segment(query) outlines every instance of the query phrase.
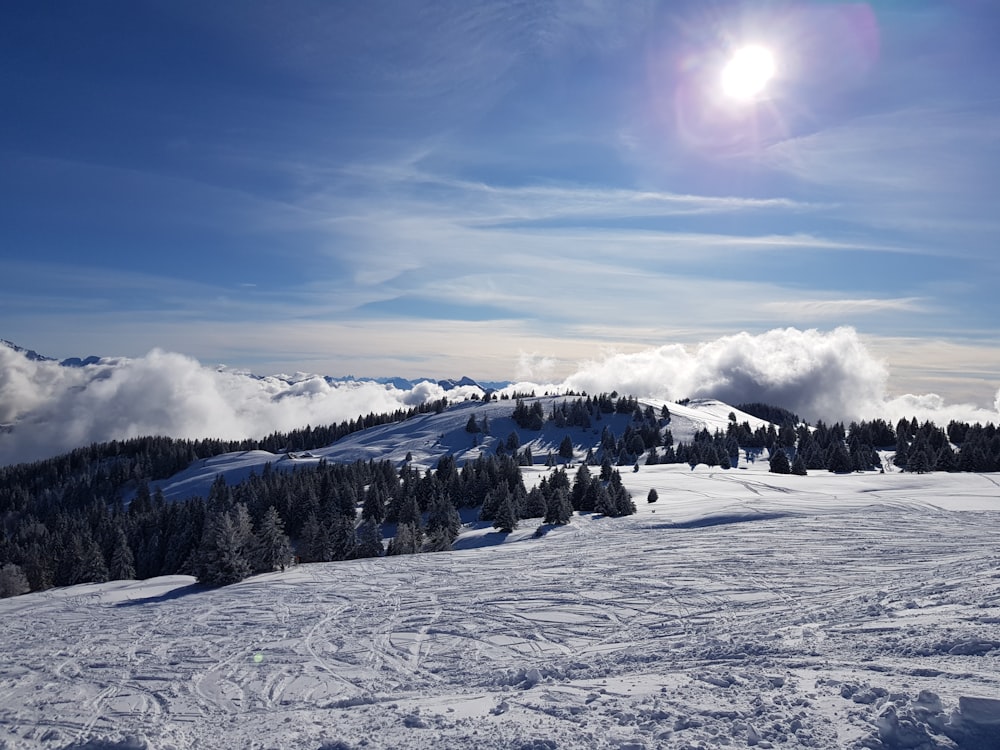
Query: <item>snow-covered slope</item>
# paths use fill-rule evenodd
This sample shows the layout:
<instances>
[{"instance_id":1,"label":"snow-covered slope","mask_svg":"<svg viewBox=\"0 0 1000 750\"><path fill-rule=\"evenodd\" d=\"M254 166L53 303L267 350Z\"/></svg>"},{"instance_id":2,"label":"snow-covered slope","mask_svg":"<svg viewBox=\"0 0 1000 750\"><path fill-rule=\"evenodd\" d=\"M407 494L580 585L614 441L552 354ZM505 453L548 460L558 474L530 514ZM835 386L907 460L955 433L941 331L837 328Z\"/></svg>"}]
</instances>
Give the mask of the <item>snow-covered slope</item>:
<instances>
[{"instance_id":1,"label":"snow-covered slope","mask_svg":"<svg viewBox=\"0 0 1000 750\"><path fill-rule=\"evenodd\" d=\"M241 481L253 470L259 474L267 462L281 471L317 463L322 459L340 462L387 459L399 464L410 454L415 466L434 467L441 455L454 454L459 465L495 448L496 441L505 441L511 433L517 433L521 448L530 447L536 463L544 463L548 454L558 452L560 442L568 434L575 443L577 458L582 458L589 448L598 449L603 428L607 425L619 438L631 420L631 415L610 414L592 423L590 428L558 428L549 420L540 432L519 428L511 417L515 401L470 401L453 404L441 413L424 414L402 422L384 425L354 433L325 448L290 454L275 454L264 451L232 453L198 461L176 476L153 484L153 488L160 488L168 499L206 495L213 480L220 474L231 484ZM664 404L671 413L670 429L676 442L689 441L695 433L703 429L724 431L731 413L754 428L768 423L715 400L704 399L681 405L671 402L644 400L642 406L653 405L657 415ZM540 400L547 414L554 405L577 397L552 396L525 399L526 405ZM472 434L465 429L471 415L481 424L486 420L489 433Z\"/></svg>"},{"instance_id":2,"label":"snow-covered slope","mask_svg":"<svg viewBox=\"0 0 1000 750\"><path fill-rule=\"evenodd\" d=\"M617 520L582 516L542 537L456 552L304 566L215 590L200 589L187 576L83 586L0 600L0 748L341 748L620 749L748 747L997 749L1000 717L1000 478L991 475L817 474L806 477L769 475L763 465L728 471L660 465L622 475L639 504L639 514ZM655 506L643 501L650 486L660 493Z\"/></svg>"}]
</instances>

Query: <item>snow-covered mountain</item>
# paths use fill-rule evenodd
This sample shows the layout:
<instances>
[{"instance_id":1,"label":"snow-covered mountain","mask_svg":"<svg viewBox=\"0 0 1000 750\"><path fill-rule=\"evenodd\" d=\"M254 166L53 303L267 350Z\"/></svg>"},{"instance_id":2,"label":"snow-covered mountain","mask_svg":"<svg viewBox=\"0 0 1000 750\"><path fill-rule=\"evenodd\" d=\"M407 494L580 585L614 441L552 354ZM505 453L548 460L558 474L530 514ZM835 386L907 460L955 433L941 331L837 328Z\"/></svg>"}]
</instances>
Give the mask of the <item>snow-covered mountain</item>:
<instances>
[{"instance_id":1,"label":"snow-covered mountain","mask_svg":"<svg viewBox=\"0 0 1000 750\"><path fill-rule=\"evenodd\" d=\"M400 390L411 390L421 383L435 383L445 390L466 386L478 388L484 392L488 390L496 390L511 385L510 381L486 381L478 382L470 377L464 376L458 379L437 379L429 377L422 377L410 379L397 376L379 377L332 376L309 373L262 375L248 371L229 368L220 364L215 370L241 375L256 380L274 378L290 384L321 377L330 384L345 383L368 382L391 386ZM34 350L25 348L5 339L0 339L0 345L20 354L30 361L57 363L64 367L83 367L105 363L114 365L130 361L124 358L109 358L92 355L84 357L69 357L61 360L41 354Z\"/></svg>"},{"instance_id":2,"label":"snow-covered mountain","mask_svg":"<svg viewBox=\"0 0 1000 750\"><path fill-rule=\"evenodd\" d=\"M434 382L446 391L462 387L472 387L477 388L484 392L492 390L499 390L511 385L511 381L478 381L466 376L456 379L443 379L435 380L429 377L410 379L396 376L390 377L357 378L353 376L337 377L326 376L327 382L374 382L386 385L405 391L410 390L422 383Z\"/></svg>"},{"instance_id":3,"label":"snow-covered mountain","mask_svg":"<svg viewBox=\"0 0 1000 750\"><path fill-rule=\"evenodd\" d=\"M30 361L37 362L58 362L55 358L50 357L40 354L33 350L24 348L4 339L0 339L0 345L21 354ZM68 367L82 367L100 363L102 358L95 355L91 355L84 358L72 357L58 361L61 366Z\"/></svg>"}]
</instances>

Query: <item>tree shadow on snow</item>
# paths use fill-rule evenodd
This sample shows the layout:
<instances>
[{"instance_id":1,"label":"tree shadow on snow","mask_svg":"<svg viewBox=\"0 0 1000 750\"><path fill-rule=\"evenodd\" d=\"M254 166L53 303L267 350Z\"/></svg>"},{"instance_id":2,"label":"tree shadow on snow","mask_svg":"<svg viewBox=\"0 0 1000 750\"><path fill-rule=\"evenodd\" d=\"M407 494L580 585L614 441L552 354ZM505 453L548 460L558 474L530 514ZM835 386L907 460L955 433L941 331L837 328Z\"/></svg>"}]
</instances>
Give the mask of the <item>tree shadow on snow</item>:
<instances>
[{"instance_id":1,"label":"tree shadow on snow","mask_svg":"<svg viewBox=\"0 0 1000 750\"><path fill-rule=\"evenodd\" d=\"M784 512L761 512L759 513L735 513L711 515L702 517L688 521L658 524L646 527L649 528L678 529L692 529L759 521L772 520L795 516L800 514Z\"/></svg>"},{"instance_id":2,"label":"tree shadow on snow","mask_svg":"<svg viewBox=\"0 0 1000 750\"><path fill-rule=\"evenodd\" d=\"M116 607L125 607L150 604L168 601L177 599L194 594L207 591L212 588L203 584L193 583L172 589L157 595L141 598L125 600L117 603Z\"/></svg>"}]
</instances>

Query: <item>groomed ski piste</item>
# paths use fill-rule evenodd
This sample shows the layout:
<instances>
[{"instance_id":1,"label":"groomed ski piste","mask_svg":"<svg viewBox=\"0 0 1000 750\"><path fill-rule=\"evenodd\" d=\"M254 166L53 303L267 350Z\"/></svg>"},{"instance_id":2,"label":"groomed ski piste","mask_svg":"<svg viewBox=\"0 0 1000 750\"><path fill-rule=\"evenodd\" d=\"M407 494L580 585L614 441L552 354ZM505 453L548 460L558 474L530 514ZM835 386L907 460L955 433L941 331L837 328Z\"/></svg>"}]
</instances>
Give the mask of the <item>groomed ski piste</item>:
<instances>
[{"instance_id":1,"label":"groomed ski piste","mask_svg":"<svg viewBox=\"0 0 1000 750\"><path fill-rule=\"evenodd\" d=\"M616 519L576 513L568 526L539 528L540 519L524 520L509 536L471 523L451 552L300 566L213 590L185 576L75 586L0 601L0 748L326 748L459 748L502 749L788 747L839 748L1000 748L1000 475L898 473L773 475L762 460L732 469L662 465L621 469L638 514ZM356 451L395 439L378 428L351 437ZM440 425L427 429L428 448L452 438ZM529 486L548 470L540 466L524 470ZM342 441L316 455L348 450ZM658 503L646 503L649 488L658 489ZM675 412L675 437L684 420Z\"/></svg>"}]
</instances>

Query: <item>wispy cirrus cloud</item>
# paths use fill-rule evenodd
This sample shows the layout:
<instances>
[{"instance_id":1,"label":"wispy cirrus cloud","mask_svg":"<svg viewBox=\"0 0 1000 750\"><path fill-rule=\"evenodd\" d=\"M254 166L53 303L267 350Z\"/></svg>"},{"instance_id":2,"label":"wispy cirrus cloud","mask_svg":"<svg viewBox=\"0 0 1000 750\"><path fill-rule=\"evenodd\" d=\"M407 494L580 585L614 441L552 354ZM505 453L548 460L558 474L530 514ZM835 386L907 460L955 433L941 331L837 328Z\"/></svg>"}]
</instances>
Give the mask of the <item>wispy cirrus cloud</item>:
<instances>
[{"instance_id":1,"label":"wispy cirrus cloud","mask_svg":"<svg viewBox=\"0 0 1000 750\"><path fill-rule=\"evenodd\" d=\"M805 299L765 302L761 307L779 316L786 316L791 319L828 320L842 319L846 316L866 315L884 312L923 312L927 310L921 298L912 297L893 299Z\"/></svg>"},{"instance_id":2,"label":"wispy cirrus cloud","mask_svg":"<svg viewBox=\"0 0 1000 750\"><path fill-rule=\"evenodd\" d=\"M745 212L794 213L825 210L832 207L826 204L805 202L784 197L758 197L734 195L700 195L657 190L624 189L565 183L506 185L463 179L427 171L410 161L392 163L356 164L344 168L340 171L364 184L378 184L383 194L396 195L395 199L404 205L408 201L429 206L446 206L448 211L462 214L465 221L476 225L519 220L552 220L569 217L582 217L594 219L741 213Z\"/></svg>"},{"instance_id":3,"label":"wispy cirrus cloud","mask_svg":"<svg viewBox=\"0 0 1000 750\"><path fill-rule=\"evenodd\" d=\"M968 107L937 107L906 109L859 117L840 125L834 125L812 133L786 139L767 147L763 156L765 162L804 181L858 188L892 189L931 195L962 193L991 174L984 156L1000 150L1000 122L995 115L978 113ZM960 152L954 148L958 143L964 147Z\"/></svg>"},{"instance_id":4,"label":"wispy cirrus cloud","mask_svg":"<svg viewBox=\"0 0 1000 750\"><path fill-rule=\"evenodd\" d=\"M917 241L957 255L988 257L1000 232L1000 223L987 208L1000 187L1000 176L993 167L1000 154L1000 118L972 104L899 110L866 116L771 145L762 156L764 163L799 180L850 196L844 200L843 216L857 225L906 231Z\"/></svg>"}]
</instances>

